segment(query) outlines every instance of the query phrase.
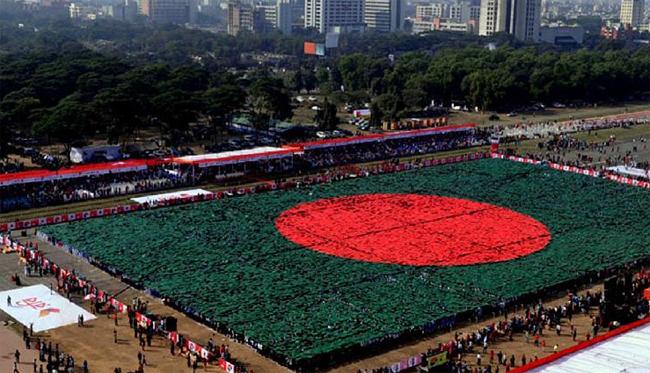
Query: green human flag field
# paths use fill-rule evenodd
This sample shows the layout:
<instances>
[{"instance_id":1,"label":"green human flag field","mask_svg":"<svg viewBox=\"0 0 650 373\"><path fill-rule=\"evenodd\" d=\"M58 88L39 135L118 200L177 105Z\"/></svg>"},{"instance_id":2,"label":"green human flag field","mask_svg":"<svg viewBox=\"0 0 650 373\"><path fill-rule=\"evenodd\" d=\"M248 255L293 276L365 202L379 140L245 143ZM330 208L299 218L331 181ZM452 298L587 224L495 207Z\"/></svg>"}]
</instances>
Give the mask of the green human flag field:
<instances>
[{"instance_id":1,"label":"green human flag field","mask_svg":"<svg viewBox=\"0 0 650 373\"><path fill-rule=\"evenodd\" d=\"M493 159L469 162L349 180L288 191L279 191L146 211L45 227L41 231L119 270L144 287L153 289L202 315L252 339L288 363L300 363L321 355L361 345L484 305L490 305L578 278L586 272L608 268L650 256L650 191L622 185L591 177L552 170L546 167ZM407 265L369 262L343 258L299 245L286 238L276 229L276 221L284 212L303 204L332 198L375 194L415 195L452 197L505 208L536 220L550 231L549 243L537 251L511 260L469 265ZM381 241L384 228L407 236L406 230L389 226L390 208L378 206L383 215L372 215L373 205L367 205L372 220L341 223L341 232L350 235L355 230L372 231L373 239ZM492 231L464 226L462 232L483 243L488 242ZM507 254L515 248L509 244L493 249ZM424 213L446 214L430 205ZM336 219L340 211L323 215L328 219ZM458 241L458 246L467 247L471 256L472 245ZM416 246L426 253L428 244ZM447 223L445 230L456 229ZM404 236L405 241L419 238ZM366 239L364 248L372 247Z\"/></svg>"}]
</instances>

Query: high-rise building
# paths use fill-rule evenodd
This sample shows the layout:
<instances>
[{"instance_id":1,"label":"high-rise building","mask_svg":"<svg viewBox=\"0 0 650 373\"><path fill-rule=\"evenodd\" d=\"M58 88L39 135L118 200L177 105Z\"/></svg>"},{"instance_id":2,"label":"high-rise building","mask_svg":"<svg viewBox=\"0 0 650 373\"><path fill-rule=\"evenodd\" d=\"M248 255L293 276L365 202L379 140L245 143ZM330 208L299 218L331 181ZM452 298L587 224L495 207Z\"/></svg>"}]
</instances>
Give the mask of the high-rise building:
<instances>
[{"instance_id":1,"label":"high-rise building","mask_svg":"<svg viewBox=\"0 0 650 373\"><path fill-rule=\"evenodd\" d=\"M541 23L541 0L514 0L514 7L510 22L511 26L510 33L514 35L519 40L529 42L539 42L539 31Z\"/></svg>"},{"instance_id":2,"label":"high-rise building","mask_svg":"<svg viewBox=\"0 0 650 373\"><path fill-rule=\"evenodd\" d=\"M631 27L636 27L640 26L643 20L644 14L645 0L622 0L621 4L620 19L621 23L625 25L629 25Z\"/></svg>"},{"instance_id":3,"label":"high-rise building","mask_svg":"<svg viewBox=\"0 0 650 373\"><path fill-rule=\"evenodd\" d=\"M276 28L280 30L283 34L287 35L291 34L294 16L293 13L293 7L292 0L277 0L276 7Z\"/></svg>"},{"instance_id":4,"label":"high-rise building","mask_svg":"<svg viewBox=\"0 0 650 373\"><path fill-rule=\"evenodd\" d=\"M151 21L158 23L170 23L183 24L189 22L190 14L190 4L189 0L140 0L140 13L149 17Z\"/></svg>"},{"instance_id":5,"label":"high-rise building","mask_svg":"<svg viewBox=\"0 0 650 373\"><path fill-rule=\"evenodd\" d=\"M251 4L243 4L240 2L232 2L228 4L227 19L227 32L231 35L236 35L242 31L253 31L254 25L254 10Z\"/></svg>"},{"instance_id":6,"label":"high-rise building","mask_svg":"<svg viewBox=\"0 0 650 373\"><path fill-rule=\"evenodd\" d=\"M361 32L365 30L364 15L364 0L305 0L305 9L304 20L305 28L313 28L322 33L326 33L330 31L345 32Z\"/></svg>"},{"instance_id":7,"label":"high-rise building","mask_svg":"<svg viewBox=\"0 0 650 373\"><path fill-rule=\"evenodd\" d=\"M270 5L272 4L265 5L259 4L255 6L253 13L253 31L257 33L264 33L272 31L276 27L277 21L277 9L276 5Z\"/></svg>"},{"instance_id":8,"label":"high-rise building","mask_svg":"<svg viewBox=\"0 0 650 373\"><path fill-rule=\"evenodd\" d=\"M518 40L532 42L537 42L539 39L539 29L541 22L541 0L483 0L481 4L481 8L479 20L479 35L489 36L499 32L506 32L515 36Z\"/></svg>"},{"instance_id":9,"label":"high-rise building","mask_svg":"<svg viewBox=\"0 0 650 373\"><path fill-rule=\"evenodd\" d=\"M405 0L365 0L364 16L364 20L368 29L380 32L391 32L403 29L405 7L404 6Z\"/></svg>"}]
</instances>

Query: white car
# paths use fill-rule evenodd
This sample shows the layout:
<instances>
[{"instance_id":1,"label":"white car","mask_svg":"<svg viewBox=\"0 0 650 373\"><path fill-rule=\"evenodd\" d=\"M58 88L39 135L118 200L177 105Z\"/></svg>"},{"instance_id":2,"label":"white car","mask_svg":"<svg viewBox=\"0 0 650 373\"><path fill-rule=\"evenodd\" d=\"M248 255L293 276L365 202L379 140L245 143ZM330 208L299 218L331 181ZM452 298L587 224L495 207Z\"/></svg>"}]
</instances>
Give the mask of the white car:
<instances>
[{"instance_id":1,"label":"white car","mask_svg":"<svg viewBox=\"0 0 650 373\"><path fill-rule=\"evenodd\" d=\"M311 107L311 110L317 111L320 110L320 107L316 105L315 105Z\"/></svg>"},{"instance_id":2,"label":"white car","mask_svg":"<svg viewBox=\"0 0 650 373\"><path fill-rule=\"evenodd\" d=\"M310 102L313 102L317 101L316 97L312 96L309 96L308 99Z\"/></svg>"},{"instance_id":3,"label":"white car","mask_svg":"<svg viewBox=\"0 0 650 373\"><path fill-rule=\"evenodd\" d=\"M329 134L327 132L323 131L318 131L316 134L317 137L323 139L328 138L329 136Z\"/></svg>"}]
</instances>

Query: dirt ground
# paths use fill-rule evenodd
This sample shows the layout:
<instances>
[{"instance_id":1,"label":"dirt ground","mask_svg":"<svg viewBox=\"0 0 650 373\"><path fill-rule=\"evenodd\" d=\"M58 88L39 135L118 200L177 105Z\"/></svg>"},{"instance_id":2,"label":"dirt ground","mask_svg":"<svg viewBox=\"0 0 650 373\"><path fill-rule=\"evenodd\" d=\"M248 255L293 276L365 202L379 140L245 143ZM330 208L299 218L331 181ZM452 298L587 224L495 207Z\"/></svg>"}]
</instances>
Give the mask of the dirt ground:
<instances>
[{"instance_id":1,"label":"dirt ground","mask_svg":"<svg viewBox=\"0 0 650 373\"><path fill-rule=\"evenodd\" d=\"M586 333L590 330L591 320L590 315L597 315L597 309L592 309L589 314L578 314L573 316L571 324L566 319L562 319L562 328L560 336L557 336L555 331L545 330L544 335L540 340L544 341L545 347L536 347L533 343L532 337L527 343L524 334L514 334L512 342L503 337L487 349L487 354L482 354L482 365L484 368L489 360L490 351L494 351L495 356L500 351L508 356L514 355L516 359L516 366L520 366L522 354L531 359L544 357L554 353L554 346L558 344L558 351L586 340ZM440 343L446 343L453 339L455 334L471 333L487 325L504 320L503 316L487 318L477 323L467 323L457 327L449 332L413 342L383 354L345 364L331 370L332 373L355 372L359 370L374 369L396 363L407 357L417 355L435 347ZM567 301L566 295L544 302L545 306L551 307L563 304ZM471 366L477 366L476 353L466 354L464 360ZM579 293L602 291L602 285L598 284L585 289ZM577 328L578 336L574 342L570 334L570 325ZM524 314L524 310L519 308L518 312L510 313L509 317ZM493 364L493 372L497 365Z\"/></svg>"},{"instance_id":2,"label":"dirt ground","mask_svg":"<svg viewBox=\"0 0 650 373\"><path fill-rule=\"evenodd\" d=\"M13 327L8 325L9 326L0 326L0 371L10 373L14 371L14 365L15 359L14 354L17 349L20 354L20 361L17 365L17 368L20 373L33 372L33 361L38 358L37 350L31 349L27 349L21 337ZM38 364L40 367L40 362Z\"/></svg>"}]
</instances>

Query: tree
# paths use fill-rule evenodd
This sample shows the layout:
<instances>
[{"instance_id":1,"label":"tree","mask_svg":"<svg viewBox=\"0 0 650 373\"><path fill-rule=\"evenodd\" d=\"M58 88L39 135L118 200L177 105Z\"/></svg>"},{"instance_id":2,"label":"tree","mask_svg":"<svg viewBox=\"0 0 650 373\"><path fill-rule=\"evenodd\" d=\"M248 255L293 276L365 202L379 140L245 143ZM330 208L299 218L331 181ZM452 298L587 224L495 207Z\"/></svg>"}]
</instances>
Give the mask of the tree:
<instances>
[{"instance_id":1,"label":"tree","mask_svg":"<svg viewBox=\"0 0 650 373\"><path fill-rule=\"evenodd\" d=\"M381 128L384 115L384 114L381 109L377 103L373 101L371 104L370 108L371 114L369 123L371 127L377 128Z\"/></svg>"},{"instance_id":2,"label":"tree","mask_svg":"<svg viewBox=\"0 0 650 373\"><path fill-rule=\"evenodd\" d=\"M92 127L89 122L91 117L85 105L73 98L67 98L63 100L40 120L34 126L33 130L36 135L40 136L44 135L51 139L53 138L64 144L68 160L72 143L76 142L83 138L89 131Z\"/></svg>"},{"instance_id":3,"label":"tree","mask_svg":"<svg viewBox=\"0 0 650 373\"><path fill-rule=\"evenodd\" d=\"M330 103L328 99L326 98L320 110L317 111L314 119L317 124L319 129L324 130L335 130L339 122L337 115L337 110L336 105Z\"/></svg>"},{"instance_id":4,"label":"tree","mask_svg":"<svg viewBox=\"0 0 650 373\"><path fill-rule=\"evenodd\" d=\"M215 88L211 88L204 92L202 96L204 108L203 111L208 117L213 129L213 134L216 134L220 123L228 122L232 120L232 115L236 112L244 108L246 97L246 92L239 86L232 84L225 84Z\"/></svg>"},{"instance_id":5,"label":"tree","mask_svg":"<svg viewBox=\"0 0 650 373\"><path fill-rule=\"evenodd\" d=\"M130 96L119 87L105 90L99 93L92 104L102 121L106 126L105 128L109 143L119 143L121 137L128 137L134 135L138 129L144 126L145 122L142 110L137 100Z\"/></svg>"},{"instance_id":6,"label":"tree","mask_svg":"<svg viewBox=\"0 0 650 373\"><path fill-rule=\"evenodd\" d=\"M292 112L291 99L281 79L266 77L261 77L252 84L250 91L254 113L261 118L263 116L274 119L284 120L290 118L293 114Z\"/></svg>"},{"instance_id":7,"label":"tree","mask_svg":"<svg viewBox=\"0 0 650 373\"><path fill-rule=\"evenodd\" d=\"M161 135L170 146L176 146L182 143L184 136L189 128L189 123L197 119L199 107L199 100L195 99L190 93L178 90L173 90L157 96L152 100L152 103L156 116L160 123L160 131Z\"/></svg>"}]
</instances>

